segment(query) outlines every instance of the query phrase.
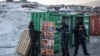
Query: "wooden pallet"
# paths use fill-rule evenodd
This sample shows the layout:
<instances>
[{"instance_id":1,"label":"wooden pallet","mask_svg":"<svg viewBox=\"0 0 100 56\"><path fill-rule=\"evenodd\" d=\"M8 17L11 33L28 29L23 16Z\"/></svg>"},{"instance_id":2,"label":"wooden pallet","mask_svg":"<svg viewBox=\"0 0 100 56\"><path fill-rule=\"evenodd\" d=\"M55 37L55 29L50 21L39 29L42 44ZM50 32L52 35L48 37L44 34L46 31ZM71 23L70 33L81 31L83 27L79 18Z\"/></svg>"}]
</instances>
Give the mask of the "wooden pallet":
<instances>
[{"instance_id":1,"label":"wooden pallet","mask_svg":"<svg viewBox=\"0 0 100 56\"><path fill-rule=\"evenodd\" d=\"M20 55L24 56L28 56L29 55L29 51L31 46L31 43L29 35L29 30L24 30L22 34L21 38L19 42L16 50Z\"/></svg>"}]
</instances>

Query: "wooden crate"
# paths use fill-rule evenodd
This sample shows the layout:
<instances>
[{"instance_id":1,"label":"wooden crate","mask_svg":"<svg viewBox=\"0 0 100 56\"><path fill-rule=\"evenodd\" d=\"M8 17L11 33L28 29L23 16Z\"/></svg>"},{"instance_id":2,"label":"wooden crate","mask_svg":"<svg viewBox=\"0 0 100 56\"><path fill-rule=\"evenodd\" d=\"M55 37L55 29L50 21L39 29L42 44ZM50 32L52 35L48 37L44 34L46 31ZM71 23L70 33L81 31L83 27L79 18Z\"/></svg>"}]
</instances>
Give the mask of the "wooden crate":
<instances>
[{"instance_id":1,"label":"wooden crate","mask_svg":"<svg viewBox=\"0 0 100 56\"><path fill-rule=\"evenodd\" d=\"M24 30L22 34L21 38L19 42L16 50L20 55L24 56L28 56L29 55L29 51L31 46L31 43L29 35L29 30Z\"/></svg>"}]
</instances>

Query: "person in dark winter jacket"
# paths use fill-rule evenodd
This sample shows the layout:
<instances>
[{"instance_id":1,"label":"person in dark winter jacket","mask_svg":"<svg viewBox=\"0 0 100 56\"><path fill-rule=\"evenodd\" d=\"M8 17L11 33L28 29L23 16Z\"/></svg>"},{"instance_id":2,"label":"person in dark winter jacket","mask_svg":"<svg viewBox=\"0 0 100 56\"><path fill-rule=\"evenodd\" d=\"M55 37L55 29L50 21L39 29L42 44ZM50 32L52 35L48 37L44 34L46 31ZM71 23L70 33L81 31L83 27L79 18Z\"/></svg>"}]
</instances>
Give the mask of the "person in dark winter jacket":
<instances>
[{"instance_id":1,"label":"person in dark winter jacket","mask_svg":"<svg viewBox=\"0 0 100 56\"><path fill-rule=\"evenodd\" d=\"M32 45L32 56L38 56L38 42L40 35L41 32L40 31L36 31L34 28L34 23L31 21L29 25L29 35L31 39Z\"/></svg>"},{"instance_id":2,"label":"person in dark winter jacket","mask_svg":"<svg viewBox=\"0 0 100 56\"><path fill-rule=\"evenodd\" d=\"M68 24L67 26L64 22L60 24L63 26L59 29L60 28L56 28L56 30L61 32L61 39L62 51L62 56L69 56L68 44L69 42L69 29Z\"/></svg>"},{"instance_id":3,"label":"person in dark winter jacket","mask_svg":"<svg viewBox=\"0 0 100 56\"><path fill-rule=\"evenodd\" d=\"M85 26L84 27L83 22L79 22L73 31L74 33L75 39L74 37L75 41L75 47L74 56L77 56L80 43L81 44L82 44L84 55L90 55L87 51L86 42L85 41L87 36Z\"/></svg>"}]
</instances>

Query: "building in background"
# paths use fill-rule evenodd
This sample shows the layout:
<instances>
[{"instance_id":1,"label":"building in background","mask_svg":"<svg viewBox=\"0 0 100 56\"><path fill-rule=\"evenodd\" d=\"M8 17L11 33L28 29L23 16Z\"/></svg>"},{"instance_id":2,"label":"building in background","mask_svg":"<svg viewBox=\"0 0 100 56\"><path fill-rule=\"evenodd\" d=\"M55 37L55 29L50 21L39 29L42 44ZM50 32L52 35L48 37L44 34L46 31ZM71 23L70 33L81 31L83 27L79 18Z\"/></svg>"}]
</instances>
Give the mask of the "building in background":
<instances>
[{"instance_id":1,"label":"building in background","mask_svg":"<svg viewBox=\"0 0 100 56\"><path fill-rule=\"evenodd\" d=\"M27 0L19 0L22 2L27 2Z\"/></svg>"},{"instance_id":2,"label":"building in background","mask_svg":"<svg viewBox=\"0 0 100 56\"><path fill-rule=\"evenodd\" d=\"M6 0L6 2L13 2L13 0Z\"/></svg>"},{"instance_id":3,"label":"building in background","mask_svg":"<svg viewBox=\"0 0 100 56\"><path fill-rule=\"evenodd\" d=\"M15 0L6 0L6 2L13 2ZM27 2L27 0L19 0L22 2Z\"/></svg>"}]
</instances>

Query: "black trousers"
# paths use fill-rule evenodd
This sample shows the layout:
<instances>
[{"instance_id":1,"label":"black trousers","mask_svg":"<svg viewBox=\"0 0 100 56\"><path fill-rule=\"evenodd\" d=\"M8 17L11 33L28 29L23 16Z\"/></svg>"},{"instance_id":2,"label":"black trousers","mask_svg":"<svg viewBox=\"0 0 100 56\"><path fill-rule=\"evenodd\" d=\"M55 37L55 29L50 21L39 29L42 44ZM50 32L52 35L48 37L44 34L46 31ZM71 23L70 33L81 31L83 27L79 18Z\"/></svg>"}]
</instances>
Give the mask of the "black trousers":
<instances>
[{"instance_id":1,"label":"black trousers","mask_svg":"<svg viewBox=\"0 0 100 56\"><path fill-rule=\"evenodd\" d=\"M81 43L83 50L84 54L85 54L89 53L87 51L86 43L84 39L82 40L76 40L75 43L75 48L74 55L77 55L78 53L79 46Z\"/></svg>"},{"instance_id":2,"label":"black trousers","mask_svg":"<svg viewBox=\"0 0 100 56\"><path fill-rule=\"evenodd\" d=\"M69 56L68 44L68 42L64 42L60 43L62 44L62 56Z\"/></svg>"},{"instance_id":3,"label":"black trousers","mask_svg":"<svg viewBox=\"0 0 100 56\"><path fill-rule=\"evenodd\" d=\"M37 44L33 44L32 42L31 52L31 56L38 56L38 45Z\"/></svg>"}]
</instances>

